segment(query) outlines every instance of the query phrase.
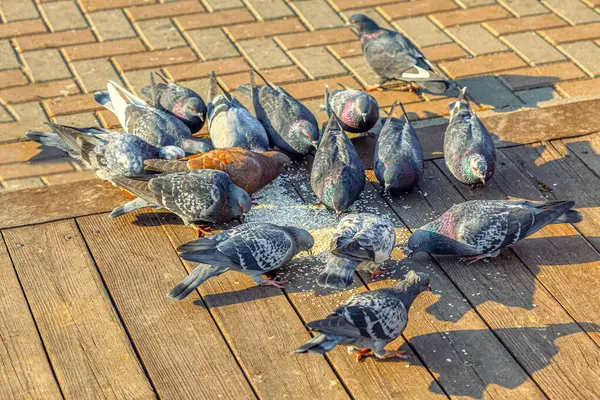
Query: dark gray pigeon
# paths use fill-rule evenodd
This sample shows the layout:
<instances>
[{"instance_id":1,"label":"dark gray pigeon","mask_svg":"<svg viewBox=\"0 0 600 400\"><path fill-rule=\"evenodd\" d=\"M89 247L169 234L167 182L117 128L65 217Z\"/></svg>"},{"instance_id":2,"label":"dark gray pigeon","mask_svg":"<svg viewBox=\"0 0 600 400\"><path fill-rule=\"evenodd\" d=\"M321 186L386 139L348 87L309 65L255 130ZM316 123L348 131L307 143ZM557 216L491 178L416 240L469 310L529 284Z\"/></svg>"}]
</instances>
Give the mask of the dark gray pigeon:
<instances>
[{"instance_id":1,"label":"dark gray pigeon","mask_svg":"<svg viewBox=\"0 0 600 400\"><path fill-rule=\"evenodd\" d=\"M213 71L210 75L210 81L208 94L207 98L208 102L208 126L211 139L215 148L225 148L238 147L246 150L263 151L267 151L269 147L269 139L265 130L259 121L236 99L221 87L216 78L216 76Z\"/></svg>"},{"instance_id":2,"label":"dark gray pigeon","mask_svg":"<svg viewBox=\"0 0 600 400\"><path fill-rule=\"evenodd\" d=\"M379 107L375 98L368 94L359 90L346 88L340 84L341 88L330 93L327 84L325 88L325 108L329 116L335 114L344 130L353 133L366 133L375 126L379 118Z\"/></svg>"},{"instance_id":3,"label":"dark gray pigeon","mask_svg":"<svg viewBox=\"0 0 600 400\"><path fill-rule=\"evenodd\" d=\"M258 119L268 134L270 144L286 152L297 155L303 155L307 154L317 147L319 136L317 121L312 113L301 103L280 87L269 83L257 70L256 72L266 85L256 86L254 80L254 71L250 68L250 83L238 86L237 90L252 99L253 105Z\"/></svg>"},{"instance_id":4,"label":"dark gray pigeon","mask_svg":"<svg viewBox=\"0 0 600 400\"><path fill-rule=\"evenodd\" d=\"M332 115L325 129L322 140L316 152L311 171L311 186L314 192L321 202L330 209L334 210L338 215L349 208L359 197L365 185L365 172L355 147L340 126L335 116Z\"/></svg>"},{"instance_id":5,"label":"dark gray pigeon","mask_svg":"<svg viewBox=\"0 0 600 400\"><path fill-rule=\"evenodd\" d=\"M107 85L107 91L99 91L94 94L94 99L100 104L115 114L126 133L133 134L140 137L150 144L159 147L171 145L181 147L187 154L195 154L209 151L204 141L197 140L192 137L190 129L179 119L168 112L150 105L115 82L110 81Z\"/></svg>"},{"instance_id":6,"label":"dark gray pigeon","mask_svg":"<svg viewBox=\"0 0 600 400\"><path fill-rule=\"evenodd\" d=\"M56 147L65 151L72 157L80 161L89 169L96 171L99 177L109 180L114 176L134 177L154 174L144 169L144 161L157 157L164 160L174 160L185 156L185 152L181 148L174 146L156 147L149 144L136 135L112 133L100 128L84 128L80 129L68 126L52 123L46 123L55 132L27 132L25 136L29 139L40 143L44 145Z\"/></svg>"},{"instance_id":7,"label":"dark gray pigeon","mask_svg":"<svg viewBox=\"0 0 600 400\"><path fill-rule=\"evenodd\" d=\"M391 118L397 104L395 101L388 117L378 136L374 154L374 171L377 178L386 193L390 191L405 191L410 189L418 183L424 172L424 161L421 146L415 130L410 123L401 102L404 119Z\"/></svg>"},{"instance_id":8,"label":"dark gray pigeon","mask_svg":"<svg viewBox=\"0 0 600 400\"><path fill-rule=\"evenodd\" d=\"M352 284L354 270L358 268L369 270L375 277L385 272L380 267L390 256L395 244L396 237L393 224L387 217L369 213L354 213L343 217L340 221L334 234L330 247L332 255L328 260L327 265L317 278L317 283L321 286L342 289Z\"/></svg>"},{"instance_id":9,"label":"dark gray pigeon","mask_svg":"<svg viewBox=\"0 0 600 400\"><path fill-rule=\"evenodd\" d=\"M416 82L424 88L434 94L442 94L454 86L454 82L448 80L435 70L433 66L410 40L400 33L381 28L372 20L363 14L355 14L350 17L348 24L352 26L358 30L362 47L362 51L368 65L380 78L379 84L370 89L378 88L389 80L397 80L408 82L412 91L412 82Z\"/></svg>"},{"instance_id":10,"label":"dark gray pigeon","mask_svg":"<svg viewBox=\"0 0 600 400\"><path fill-rule=\"evenodd\" d=\"M432 254L444 254L461 256L472 263L485 258L498 256L501 249L512 245L541 229L548 224L573 223L581 221L583 217L578 211L571 209L575 206L575 201L560 201L538 202L523 200L473 200L455 205L435 220L416 230L408 240L409 257L418 252L426 252Z\"/></svg>"},{"instance_id":11,"label":"dark gray pigeon","mask_svg":"<svg viewBox=\"0 0 600 400\"><path fill-rule=\"evenodd\" d=\"M279 268L286 264L297 254L302 251L310 251L314 244L314 239L308 231L299 228L283 226L266 223L253 222L244 224L218 234L182 245L177 250L183 252L180 257L185 260L201 263L193 272L167 294L170 298L180 300L184 298L196 288L208 279L229 270L245 273L251 277L253 281L260 285L280 287L287 282L265 279L260 275Z\"/></svg>"},{"instance_id":12,"label":"dark gray pigeon","mask_svg":"<svg viewBox=\"0 0 600 400\"><path fill-rule=\"evenodd\" d=\"M207 108L202 98L193 90L169 81L159 73L156 74L165 82L156 84L154 80L154 74L151 72L151 84L143 88L141 92L144 96L152 100L153 105L174 115L186 124L192 133L198 132L202 127L206 118Z\"/></svg>"},{"instance_id":13,"label":"dark gray pigeon","mask_svg":"<svg viewBox=\"0 0 600 400\"><path fill-rule=\"evenodd\" d=\"M199 232L204 232L197 224L204 223L211 223L215 224L227 222L234 219L241 220L248 213L252 206L251 198L245 191L232 183L229 177L225 172L214 170L191 170L183 172L159 175L147 181L121 177L115 177L112 181L137 197L136 199L116 208L111 212L110 217L114 218L142 208L166 209L180 217L186 225L194 227Z\"/></svg>"},{"instance_id":14,"label":"dark gray pigeon","mask_svg":"<svg viewBox=\"0 0 600 400\"><path fill-rule=\"evenodd\" d=\"M491 136L481 121L471 109L470 105L465 97L466 86L460 92L457 100L450 103L451 114L444 138L444 156L446 164L453 176L461 182L470 185L473 189L478 185L483 185L492 178L495 171L496 161L496 150Z\"/></svg>"},{"instance_id":15,"label":"dark gray pigeon","mask_svg":"<svg viewBox=\"0 0 600 400\"><path fill-rule=\"evenodd\" d=\"M428 275L410 270L402 281L390 288L384 288L355 294L343 303L326 318L308 323L309 328L320 333L302 346L295 350L296 354L308 352L320 354L325 354L338 345L347 345L350 352L358 352L357 361L361 361L363 357L373 355L379 359L384 359L392 357L407 359L404 351L386 350L385 346L401 335L408 323L408 312L414 300L422 291L430 290Z\"/></svg>"}]
</instances>

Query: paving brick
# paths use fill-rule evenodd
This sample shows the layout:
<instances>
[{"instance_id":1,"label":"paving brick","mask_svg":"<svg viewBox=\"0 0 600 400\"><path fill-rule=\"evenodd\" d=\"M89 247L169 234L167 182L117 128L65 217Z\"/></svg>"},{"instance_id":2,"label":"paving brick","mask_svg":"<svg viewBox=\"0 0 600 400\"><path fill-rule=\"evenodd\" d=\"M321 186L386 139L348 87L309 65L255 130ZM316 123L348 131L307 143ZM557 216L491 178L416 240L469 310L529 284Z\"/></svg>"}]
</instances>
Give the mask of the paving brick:
<instances>
[{"instance_id":1,"label":"paving brick","mask_svg":"<svg viewBox=\"0 0 600 400\"><path fill-rule=\"evenodd\" d=\"M100 11L88 14L92 21L96 31L104 41L124 38L135 37L136 34L122 10L118 9L112 10Z\"/></svg>"},{"instance_id":2,"label":"paving brick","mask_svg":"<svg viewBox=\"0 0 600 400\"><path fill-rule=\"evenodd\" d=\"M61 172L74 171L74 169L68 159L62 159L60 160L54 160L46 162L32 163L24 162L0 165L0 178L4 180L42 175L43 174L49 174Z\"/></svg>"},{"instance_id":3,"label":"paving brick","mask_svg":"<svg viewBox=\"0 0 600 400\"><path fill-rule=\"evenodd\" d=\"M48 100L44 100L44 104L49 116L52 117L60 115L71 114L98 110L102 108L94 99L93 94L83 94L66 97L62 97Z\"/></svg>"},{"instance_id":4,"label":"paving brick","mask_svg":"<svg viewBox=\"0 0 600 400\"><path fill-rule=\"evenodd\" d=\"M423 1L411 2L404 2L391 5L382 6L383 15L389 20L394 20L401 18L431 14L436 12L457 9L458 7L452 0L424 0Z\"/></svg>"},{"instance_id":5,"label":"paving brick","mask_svg":"<svg viewBox=\"0 0 600 400\"><path fill-rule=\"evenodd\" d=\"M107 129L115 129L122 130L120 123L117 117L111 112L107 110L103 109L96 112L96 115L102 126Z\"/></svg>"},{"instance_id":6,"label":"paving brick","mask_svg":"<svg viewBox=\"0 0 600 400\"><path fill-rule=\"evenodd\" d=\"M9 88L0 90L0 98L4 100L8 103L19 103L26 102L43 98L48 98L61 96L80 92L74 81L69 79L69 80L52 81L44 83L39 83Z\"/></svg>"},{"instance_id":7,"label":"paving brick","mask_svg":"<svg viewBox=\"0 0 600 400\"><path fill-rule=\"evenodd\" d=\"M458 45L454 43L449 43L451 44L446 44L424 48L421 50L425 57L432 62L436 62L446 60L451 60L461 58L468 56L468 54L463 48Z\"/></svg>"},{"instance_id":8,"label":"paving brick","mask_svg":"<svg viewBox=\"0 0 600 400\"><path fill-rule=\"evenodd\" d=\"M12 21L39 18L39 14L33 0L2 0L0 6L5 17L7 21L11 22Z\"/></svg>"},{"instance_id":9,"label":"paving brick","mask_svg":"<svg viewBox=\"0 0 600 400\"><path fill-rule=\"evenodd\" d=\"M106 89L106 85L109 80L120 82L119 76L109 60L105 59L94 59L92 60L87 60L75 62L73 63L73 67L88 93Z\"/></svg>"},{"instance_id":10,"label":"paving brick","mask_svg":"<svg viewBox=\"0 0 600 400\"><path fill-rule=\"evenodd\" d=\"M71 46L65 48L68 58L72 61L97 58L116 56L124 54L128 54L142 52L146 51L146 48L138 38L118 40L107 42L86 44Z\"/></svg>"},{"instance_id":11,"label":"paving brick","mask_svg":"<svg viewBox=\"0 0 600 400\"><path fill-rule=\"evenodd\" d=\"M45 126L44 124L47 120L46 114L38 101L31 103L15 104L11 106L17 116L18 121L13 123L3 124L0 130L0 142L9 140L22 139L24 134L27 130L42 130Z\"/></svg>"},{"instance_id":12,"label":"paving brick","mask_svg":"<svg viewBox=\"0 0 600 400\"><path fill-rule=\"evenodd\" d=\"M506 36L505 39L518 54L533 64L541 64L565 60L567 58L547 42L535 32L525 32Z\"/></svg>"},{"instance_id":13,"label":"paving brick","mask_svg":"<svg viewBox=\"0 0 600 400\"><path fill-rule=\"evenodd\" d=\"M152 47L152 49L164 49L186 45L185 41L178 30L170 19L166 18L162 18L158 19L154 19L138 22L137 24Z\"/></svg>"},{"instance_id":14,"label":"paving brick","mask_svg":"<svg viewBox=\"0 0 600 400\"><path fill-rule=\"evenodd\" d=\"M337 29L322 30L311 32L302 33L279 36L277 39L284 49L289 50L302 47L317 46L353 41L358 41L357 37L349 28L335 28Z\"/></svg>"},{"instance_id":15,"label":"paving brick","mask_svg":"<svg viewBox=\"0 0 600 400\"><path fill-rule=\"evenodd\" d=\"M525 62L518 55L508 52L510 53L501 53L481 56L470 59L461 59L459 60L440 63L440 66L449 74L451 78L457 78L483 74L508 69L526 66Z\"/></svg>"},{"instance_id":16,"label":"paving brick","mask_svg":"<svg viewBox=\"0 0 600 400\"><path fill-rule=\"evenodd\" d=\"M102 10L117 8L127 7L131 7L137 5L141 5L146 4L154 0L79 0L87 12Z\"/></svg>"},{"instance_id":17,"label":"paving brick","mask_svg":"<svg viewBox=\"0 0 600 400\"><path fill-rule=\"evenodd\" d=\"M10 114L5 106L1 105L0 106L0 122L1 124L15 121L15 118Z\"/></svg>"},{"instance_id":18,"label":"paving brick","mask_svg":"<svg viewBox=\"0 0 600 400\"><path fill-rule=\"evenodd\" d=\"M565 21L554 14L543 14L541 15L537 15L520 18L510 18L485 22L484 25L495 34L499 35L544 29L568 25Z\"/></svg>"},{"instance_id":19,"label":"paving brick","mask_svg":"<svg viewBox=\"0 0 600 400\"><path fill-rule=\"evenodd\" d=\"M40 177L32 177L28 178L15 179L3 182L4 187L9 190L19 190L27 188L32 188L41 187L45 186L44 182L42 181Z\"/></svg>"},{"instance_id":20,"label":"paving brick","mask_svg":"<svg viewBox=\"0 0 600 400\"><path fill-rule=\"evenodd\" d=\"M219 10L229 9L234 8L241 7L245 6L241 0L205 0L208 4L210 8L212 11Z\"/></svg>"},{"instance_id":21,"label":"paving brick","mask_svg":"<svg viewBox=\"0 0 600 400\"><path fill-rule=\"evenodd\" d=\"M457 0L457 1L465 6L465 7L470 8L483 6L488 5L494 4L497 2L494 0Z\"/></svg>"},{"instance_id":22,"label":"paving brick","mask_svg":"<svg viewBox=\"0 0 600 400\"><path fill-rule=\"evenodd\" d=\"M124 71L147 68L160 67L167 65L189 62L196 60L196 56L190 48L185 47L168 50L160 50L149 52L133 54L123 55L118 56L115 58L120 68Z\"/></svg>"},{"instance_id":23,"label":"paving brick","mask_svg":"<svg viewBox=\"0 0 600 400\"><path fill-rule=\"evenodd\" d=\"M384 91L374 91L370 93L377 101L380 107L386 107L390 106L394 103L395 99L404 104L418 102L422 101L418 95L415 92L403 91L393 87L387 89Z\"/></svg>"},{"instance_id":24,"label":"paving brick","mask_svg":"<svg viewBox=\"0 0 600 400\"><path fill-rule=\"evenodd\" d=\"M455 26L447 29L446 31L465 47L474 55L476 55L499 52L507 50L507 47L500 41L479 24L472 24L468 25Z\"/></svg>"},{"instance_id":25,"label":"paving brick","mask_svg":"<svg viewBox=\"0 0 600 400\"><path fill-rule=\"evenodd\" d=\"M224 11L217 11L213 13L208 13L200 15L196 14L182 16L175 18L184 30L224 26L254 21L255 19L248 9L243 8Z\"/></svg>"},{"instance_id":26,"label":"paving brick","mask_svg":"<svg viewBox=\"0 0 600 400\"><path fill-rule=\"evenodd\" d=\"M405 33L421 47L451 43L452 41L443 31L438 28L426 17L418 17L405 19L394 22L394 26Z\"/></svg>"},{"instance_id":27,"label":"paving brick","mask_svg":"<svg viewBox=\"0 0 600 400\"><path fill-rule=\"evenodd\" d=\"M177 16L180 15L186 15L194 13L201 13L206 12L198 0L190 0L188 1L181 1L158 4L154 4L142 5L130 8L128 8L129 15L131 16L132 21L138 21L156 18ZM203 18L199 14L197 18Z\"/></svg>"},{"instance_id":28,"label":"paving brick","mask_svg":"<svg viewBox=\"0 0 600 400\"><path fill-rule=\"evenodd\" d=\"M546 4L550 7L557 13L565 18L573 24L582 24L591 22L600 21L600 14L599 14L579 0L546 0Z\"/></svg>"},{"instance_id":29,"label":"paving brick","mask_svg":"<svg viewBox=\"0 0 600 400\"><path fill-rule=\"evenodd\" d=\"M267 69L289 65L293 64L284 51L271 39L268 38L264 39L255 39L238 42L247 58L259 69Z\"/></svg>"},{"instance_id":30,"label":"paving brick","mask_svg":"<svg viewBox=\"0 0 600 400\"><path fill-rule=\"evenodd\" d=\"M293 16L294 12L289 8L285 1L281 0L271 0L267 1L261 0L248 0L244 3L251 9L264 20L274 19L289 16Z\"/></svg>"},{"instance_id":31,"label":"paving brick","mask_svg":"<svg viewBox=\"0 0 600 400\"><path fill-rule=\"evenodd\" d=\"M339 11L360 9L364 7L371 7L378 6L386 4L395 3L397 0L332 0L335 9Z\"/></svg>"},{"instance_id":32,"label":"paving brick","mask_svg":"<svg viewBox=\"0 0 600 400\"><path fill-rule=\"evenodd\" d=\"M87 28L88 26L86 21L76 4L72 1L57 1L59 2L47 3L41 6L54 31L60 31Z\"/></svg>"},{"instance_id":33,"label":"paving brick","mask_svg":"<svg viewBox=\"0 0 600 400\"><path fill-rule=\"evenodd\" d=\"M511 15L502 7L498 5L493 5L491 6L480 7L464 10L449 11L435 14L430 17L438 21L441 25L445 27L468 24L478 22L506 18Z\"/></svg>"},{"instance_id":34,"label":"paving brick","mask_svg":"<svg viewBox=\"0 0 600 400\"><path fill-rule=\"evenodd\" d=\"M141 95L141 89L146 86L150 83L150 73L156 70L154 67L149 69L143 69L131 71L127 71L124 75L124 77L128 83L130 88L139 95Z\"/></svg>"},{"instance_id":35,"label":"paving brick","mask_svg":"<svg viewBox=\"0 0 600 400\"><path fill-rule=\"evenodd\" d=\"M10 70L6 70L0 71L0 89L17 86L25 85L29 83L28 79L26 77L20 69L14 69Z\"/></svg>"},{"instance_id":36,"label":"paving brick","mask_svg":"<svg viewBox=\"0 0 600 400\"><path fill-rule=\"evenodd\" d=\"M364 57L360 56L356 56L354 57L350 57L343 60L345 64L351 71L354 76L365 86L371 86L376 84L379 82L379 78L377 74L368 66Z\"/></svg>"},{"instance_id":37,"label":"paving brick","mask_svg":"<svg viewBox=\"0 0 600 400\"><path fill-rule=\"evenodd\" d=\"M210 28L207 29L188 31L187 34L202 56L206 60L210 60L231 57L235 57L239 56L239 52L221 28Z\"/></svg>"},{"instance_id":38,"label":"paving brick","mask_svg":"<svg viewBox=\"0 0 600 400\"><path fill-rule=\"evenodd\" d=\"M600 38L600 23L591 23L587 24L553 29L543 31L542 34L555 44Z\"/></svg>"},{"instance_id":39,"label":"paving brick","mask_svg":"<svg viewBox=\"0 0 600 400\"><path fill-rule=\"evenodd\" d=\"M457 83L462 87L467 87L467 93L474 101L481 105L487 106L491 106L495 108L502 108L508 106L521 106L522 102L514 95L512 91L507 88L499 79L493 76L479 76L477 77L469 78L458 80Z\"/></svg>"},{"instance_id":40,"label":"paving brick","mask_svg":"<svg viewBox=\"0 0 600 400\"><path fill-rule=\"evenodd\" d=\"M331 52L338 58L342 58L353 57L358 55L362 55L361 45L359 41L354 41L352 42L344 43L328 46Z\"/></svg>"},{"instance_id":41,"label":"paving brick","mask_svg":"<svg viewBox=\"0 0 600 400\"><path fill-rule=\"evenodd\" d=\"M520 17L547 13L551 12L538 0L499 0L497 1L506 7L506 8L510 10L515 14Z\"/></svg>"},{"instance_id":42,"label":"paving brick","mask_svg":"<svg viewBox=\"0 0 600 400\"><path fill-rule=\"evenodd\" d=\"M35 80L39 82L71 77L72 75L64 61L63 57L57 49L47 49L27 52L23 54L27 66L32 73Z\"/></svg>"},{"instance_id":43,"label":"paving brick","mask_svg":"<svg viewBox=\"0 0 600 400\"><path fill-rule=\"evenodd\" d=\"M95 37L90 29L83 29L81 30L72 30L54 33L46 33L24 36L18 38L17 41L20 51L38 50L39 49L63 47L71 45L97 42Z\"/></svg>"},{"instance_id":44,"label":"paving brick","mask_svg":"<svg viewBox=\"0 0 600 400\"><path fill-rule=\"evenodd\" d=\"M261 70L260 72L270 83L278 85L283 83L287 83L306 80L307 78L297 66L289 66L287 67L283 67L266 70ZM250 82L249 81L249 74L247 70L236 74L220 76L219 80L226 90L231 91L236 89L238 85ZM257 84L263 84L262 80L258 77L256 77Z\"/></svg>"},{"instance_id":45,"label":"paving brick","mask_svg":"<svg viewBox=\"0 0 600 400\"><path fill-rule=\"evenodd\" d=\"M325 0L308 0L306 1L300 1L292 3L295 9L298 11L299 15L308 26L312 30L331 28L342 26L344 25L344 21L340 17L329 5Z\"/></svg>"},{"instance_id":46,"label":"paving brick","mask_svg":"<svg viewBox=\"0 0 600 400\"><path fill-rule=\"evenodd\" d=\"M560 89L570 97L582 96L589 95L596 95L600 94L600 78L596 78L592 79L580 80L568 82L562 82L557 85Z\"/></svg>"},{"instance_id":47,"label":"paving brick","mask_svg":"<svg viewBox=\"0 0 600 400\"><path fill-rule=\"evenodd\" d=\"M242 57L237 57L220 60L203 62L198 62L167 67L168 71L175 81L197 78L203 78L213 71L218 75L236 73L249 70L249 66Z\"/></svg>"},{"instance_id":48,"label":"paving brick","mask_svg":"<svg viewBox=\"0 0 600 400\"><path fill-rule=\"evenodd\" d=\"M6 40L0 40L0 69L16 68L20 67L20 63L12 46L11 45L10 41Z\"/></svg>"},{"instance_id":49,"label":"paving brick","mask_svg":"<svg viewBox=\"0 0 600 400\"><path fill-rule=\"evenodd\" d=\"M329 78L318 80L288 84L282 86L286 91L296 98L300 100L319 97L322 99L324 96L324 86L329 84L329 88L338 87L338 83L350 88L362 89L361 85L352 77L348 76L343 76L341 77Z\"/></svg>"},{"instance_id":50,"label":"paving brick","mask_svg":"<svg viewBox=\"0 0 600 400\"><path fill-rule=\"evenodd\" d=\"M99 123L94 113L90 112L86 113L82 113L58 116L51 118L53 122L64 125L80 127L92 127L99 126Z\"/></svg>"},{"instance_id":51,"label":"paving brick","mask_svg":"<svg viewBox=\"0 0 600 400\"><path fill-rule=\"evenodd\" d=\"M48 175L44 176L43 179L47 185L55 185L82 181L89 180L97 178L96 174L90 171L85 170L83 171L78 171Z\"/></svg>"},{"instance_id":52,"label":"paving brick","mask_svg":"<svg viewBox=\"0 0 600 400\"><path fill-rule=\"evenodd\" d=\"M35 33L47 32L46 27L42 20L38 19L34 20L29 20L13 22L2 24L0 24L0 39L12 38L13 37Z\"/></svg>"},{"instance_id":53,"label":"paving brick","mask_svg":"<svg viewBox=\"0 0 600 400\"><path fill-rule=\"evenodd\" d=\"M205 77L199 79L187 80L180 83L193 90L204 98L206 99L205 95L206 96L208 92L209 84L209 77ZM224 77L220 76L218 78L221 83L223 81ZM248 73L246 73L246 82L248 79ZM227 75L230 76L232 75Z\"/></svg>"},{"instance_id":54,"label":"paving brick","mask_svg":"<svg viewBox=\"0 0 600 400\"><path fill-rule=\"evenodd\" d=\"M585 77L583 71L574 64L570 62L559 63L531 68L521 68L499 73L498 76L503 82L513 90L519 90L551 85L556 82L566 80L576 79Z\"/></svg>"},{"instance_id":55,"label":"paving brick","mask_svg":"<svg viewBox=\"0 0 600 400\"><path fill-rule=\"evenodd\" d=\"M29 161L40 161L49 159L64 158L66 153L56 148L43 146L38 143L30 141L23 141L19 142L4 144L0 146L0 164L8 164Z\"/></svg>"},{"instance_id":56,"label":"paving brick","mask_svg":"<svg viewBox=\"0 0 600 400\"><path fill-rule=\"evenodd\" d=\"M308 47L310 48L299 49L292 51L289 53L296 62L301 66L311 79L316 79L334 75L338 75L347 73L347 71L324 47Z\"/></svg>"},{"instance_id":57,"label":"paving brick","mask_svg":"<svg viewBox=\"0 0 600 400\"><path fill-rule=\"evenodd\" d=\"M407 104L405 106L406 111L410 120L418 120L429 119L449 115L448 107L449 101L446 97L445 99L423 102L419 102ZM402 112L401 110L397 109L394 115L399 118Z\"/></svg>"},{"instance_id":58,"label":"paving brick","mask_svg":"<svg viewBox=\"0 0 600 400\"><path fill-rule=\"evenodd\" d=\"M296 32L303 32L307 30L298 18L288 18L287 19L270 21L260 21L230 26L225 28L234 39L238 40L263 37Z\"/></svg>"},{"instance_id":59,"label":"paving brick","mask_svg":"<svg viewBox=\"0 0 600 400\"><path fill-rule=\"evenodd\" d=\"M600 75L600 47L592 41L581 41L583 42L565 43L560 46L571 58L579 66L588 74L593 77Z\"/></svg>"},{"instance_id":60,"label":"paving brick","mask_svg":"<svg viewBox=\"0 0 600 400\"><path fill-rule=\"evenodd\" d=\"M516 95L524 102L525 106L530 107L542 107L550 105L554 103L558 100L562 99L559 93L551 87L542 87L533 89L515 92Z\"/></svg>"}]
</instances>

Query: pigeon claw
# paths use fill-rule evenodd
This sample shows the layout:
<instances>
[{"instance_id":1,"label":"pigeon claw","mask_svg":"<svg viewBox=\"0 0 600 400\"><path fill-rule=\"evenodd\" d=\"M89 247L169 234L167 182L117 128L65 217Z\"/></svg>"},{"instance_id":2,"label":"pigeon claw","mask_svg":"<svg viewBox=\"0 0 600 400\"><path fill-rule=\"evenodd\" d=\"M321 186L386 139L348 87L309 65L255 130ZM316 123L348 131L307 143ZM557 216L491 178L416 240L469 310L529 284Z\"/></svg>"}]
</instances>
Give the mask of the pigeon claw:
<instances>
[{"instance_id":1,"label":"pigeon claw","mask_svg":"<svg viewBox=\"0 0 600 400\"><path fill-rule=\"evenodd\" d=\"M279 280L281 281L276 280L268 279L270 280L265 280L262 284L262 286L273 286L278 288L283 289L285 284L287 284L290 282L287 280Z\"/></svg>"},{"instance_id":2,"label":"pigeon claw","mask_svg":"<svg viewBox=\"0 0 600 400\"><path fill-rule=\"evenodd\" d=\"M467 264L468 265L470 265L484 259L488 257L487 255L475 255L477 256L472 256L460 258L459 261L461 261Z\"/></svg>"},{"instance_id":3,"label":"pigeon claw","mask_svg":"<svg viewBox=\"0 0 600 400\"><path fill-rule=\"evenodd\" d=\"M364 91L367 92L378 91L382 91L384 90L382 86L379 84L375 84L377 85L368 86L366 90Z\"/></svg>"},{"instance_id":4,"label":"pigeon claw","mask_svg":"<svg viewBox=\"0 0 600 400\"><path fill-rule=\"evenodd\" d=\"M197 235L197 238L201 238L203 236L209 236L212 229L210 226L200 226L195 225L191 226L193 227Z\"/></svg>"},{"instance_id":5,"label":"pigeon claw","mask_svg":"<svg viewBox=\"0 0 600 400\"><path fill-rule=\"evenodd\" d=\"M387 353L380 359L386 359L396 357L402 360L407 360L410 358L406 355L406 351L402 350L388 350Z\"/></svg>"},{"instance_id":6,"label":"pigeon claw","mask_svg":"<svg viewBox=\"0 0 600 400\"><path fill-rule=\"evenodd\" d=\"M420 87L412 82L410 82L410 83L404 86L399 88L400 91L416 92L417 91L421 88Z\"/></svg>"},{"instance_id":7,"label":"pigeon claw","mask_svg":"<svg viewBox=\"0 0 600 400\"><path fill-rule=\"evenodd\" d=\"M388 272L388 271L389 270L378 267L375 271L372 272L371 277L373 279L384 274Z\"/></svg>"},{"instance_id":8,"label":"pigeon claw","mask_svg":"<svg viewBox=\"0 0 600 400\"><path fill-rule=\"evenodd\" d=\"M357 352L356 359L357 362L363 362L365 358L372 356L374 354L372 350L368 348L366 348L361 350L360 350Z\"/></svg>"}]
</instances>

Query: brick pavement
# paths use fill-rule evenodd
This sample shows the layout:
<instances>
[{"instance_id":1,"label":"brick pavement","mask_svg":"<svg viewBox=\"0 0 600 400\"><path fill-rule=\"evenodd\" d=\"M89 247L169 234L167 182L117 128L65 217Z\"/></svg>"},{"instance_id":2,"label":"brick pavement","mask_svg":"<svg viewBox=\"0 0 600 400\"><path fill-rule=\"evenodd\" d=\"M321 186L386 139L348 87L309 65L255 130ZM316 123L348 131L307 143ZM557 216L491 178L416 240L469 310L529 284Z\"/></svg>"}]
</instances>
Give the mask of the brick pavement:
<instances>
[{"instance_id":1,"label":"brick pavement","mask_svg":"<svg viewBox=\"0 0 600 400\"><path fill-rule=\"evenodd\" d=\"M317 114L325 83L335 86L337 82L359 88L374 83L375 76L366 66L355 34L343 26L349 16L357 12L365 13L382 25L406 33L444 73L468 87L473 99L483 107L497 112L532 107L544 107L580 99L600 96L600 0L423 0L405 1L383 0L179 0L0 0L0 183L3 190L37 187L93 178L74 161L53 150L42 151L22 137L26 130L41 128L48 120L68 124L116 127L116 118L96 105L91 94L102 87L108 79L118 80L136 92L146 83L150 71L159 69L167 76L206 94L206 74L214 69L225 87L231 90L246 80L248 66L260 69L271 80L284 86ZM441 96L389 91L375 94L385 109L397 98L406 103L413 120L424 120L445 116L448 100Z\"/></svg>"}]
</instances>

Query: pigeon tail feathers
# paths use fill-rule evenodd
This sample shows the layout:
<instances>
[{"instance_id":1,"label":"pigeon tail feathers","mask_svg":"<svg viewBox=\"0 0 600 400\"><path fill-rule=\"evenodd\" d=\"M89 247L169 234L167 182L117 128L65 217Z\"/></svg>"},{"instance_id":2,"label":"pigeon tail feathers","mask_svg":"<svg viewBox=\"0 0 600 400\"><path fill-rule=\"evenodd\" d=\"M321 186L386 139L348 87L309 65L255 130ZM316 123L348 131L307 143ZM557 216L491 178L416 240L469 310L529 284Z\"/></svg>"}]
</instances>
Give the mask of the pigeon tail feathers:
<instances>
[{"instance_id":1,"label":"pigeon tail feathers","mask_svg":"<svg viewBox=\"0 0 600 400\"><path fill-rule=\"evenodd\" d=\"M326 266L320 274L318 275L317 280L318 285L323 287L339 289L344 289L352 284L354 272L360 263L360 261L343 259L331 255Z\"/></svg>"},{"instance_id":2,"label":"pigeon tail feathers","mask_svg":"<svg viewBox=\"0 0 600 400\"><path fill-rule=\"evenodd\" d=\"M168 292L167 296L172 299L177 300L182 300L208 279L226 272L229 269L221 267L216 267L209 265L198 265L188 276L175 286L172 290Z\"/></svg>"},{"instance_id":3,"label":"pigeon tail feathers","mask_svg":"<svg viewBox=\"0 0 600 400\"><path fill-rule=\"evenodd\" d=\"M111 218L115 218L119 216L124 215L131 212L142 208L155 207L155 205L141 198L137 198L127 203L113 209L109 216Z\"/></svg>"},{"instance_id":4,"label":"pigeon tail feathers","mask_svg":"<svg viewBox=\"0 0 600 400\"><path fill-rule=\"evenodd\" d=\"M323 354L327 353L339 344L340 344L344 337L339 335L329 334L320 333L320 334L309 340L305 344L294 350L294 353L304 353L308 352L312 353Z\"/></svg>"}]
</instances>

